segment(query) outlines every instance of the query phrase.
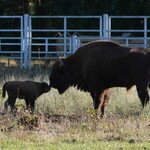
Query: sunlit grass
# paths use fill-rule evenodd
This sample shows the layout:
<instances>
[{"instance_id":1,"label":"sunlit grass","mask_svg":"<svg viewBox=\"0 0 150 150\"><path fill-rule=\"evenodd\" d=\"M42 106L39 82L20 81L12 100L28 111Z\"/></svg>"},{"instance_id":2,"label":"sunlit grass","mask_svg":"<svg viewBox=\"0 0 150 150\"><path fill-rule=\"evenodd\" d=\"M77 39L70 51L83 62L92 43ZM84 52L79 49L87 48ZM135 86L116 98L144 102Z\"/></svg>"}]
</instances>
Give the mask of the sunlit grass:
<instances>
[{"instance_id":1,"label":"sunlit grass","mask_svg":"<svg viewBox=\"0 0 150 150\"><path fill-rule=\"evenodd\" d=\"M147 140L147 142L143 142L131 140L127 141L119 141L115 140L111 141L107 140L102 140L92 135L92 137L84 136L86 137L79 137L79 136L71 138L66 136L53 138L46 136L46 138L43 136L40 138L36 135L31 134L30 136L29 132L27 137L27 135L23 133L23 136L24 134L25 138L18 138L6 137L5 135L1 135L0 138L0 148L5 150L6 149L12 149L16 150L23 149L21 150L30 149L38 149L51 150L49 149L58 150L77 150L75 149L82 150L84 149L89 150L108 150L125 149L130 150L137 149L141 150L144 149L148 150L150 146L150 144ZM47 140L44 139L48 138L47 139Z\"/></svg>"}]
</instances>

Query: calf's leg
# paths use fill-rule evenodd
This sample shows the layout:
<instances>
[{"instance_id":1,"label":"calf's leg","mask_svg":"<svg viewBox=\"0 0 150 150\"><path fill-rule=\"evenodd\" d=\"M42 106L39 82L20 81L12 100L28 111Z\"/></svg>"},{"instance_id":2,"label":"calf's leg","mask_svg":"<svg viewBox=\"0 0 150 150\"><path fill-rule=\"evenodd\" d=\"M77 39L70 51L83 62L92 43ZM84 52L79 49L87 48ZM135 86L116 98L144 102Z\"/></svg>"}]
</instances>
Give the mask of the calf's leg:
<instances>
[{"instance_id":1,"label":"calf's leg","mask_svg":"<svg viewBox=\"0 0 150 150\"><path fill-rule=\"evenodd\" d=\"M25 99L26 105L26 110L30 109L29 108L30 103L28 99Z\"/></svg>"},{"instance_id":2,"label":"calf's leg","mask_svg":"<svg viewBox=\"0 0 150 150\"><path fill-rule=\"evenodd\" d=\"M16 97L12 97L8 96L8 99L5 101L4 106L4 113L6 113L8 109L8 105L9 106L11 107L11 111L15 116L16 111L15 106L14 106L16 101Z\"/></svg>"},{"instance_id":3,"label":"calf's leg","mask_svg":"<svg viewBox=\"0 0 150 150\"><path fill-rule=\"evenodd\" d=\"M11 101L8 101L11 108L11 111L14 115L15 116L17 111L15 107L16 98L11 98Z\"/></svg>"},{"instance_id":4,"label":"calf's leg","mask_svg":"<svg viewBox=\"0 0 150 150\"><path fill-rule=\"evenodd\" d=\"M8 97L9 98L5 101L4 106L4 112L6 113L8 109L8 106L12 107L11 108L12 113L13 112L15 108L14 106L16 101L16 98L12 98Z\"/></svg>"},{"instance_id":5,"label":"calf's leg","mask_svg":"<svg viewBox=\"0 0 150 150\"><path fill-rule=\"evenodd\" d=\"M4 104L4 114L7 112L9 104L8 101L8 99L7 99Z\"/></svg>"},{"instance_id":6,"label":"calf's leg","mask_svg":"<svg viewBox=\"0 0 150 150\"><path fill-rule=\"evenodd\" d=\"M30 103L31 111L32 115L34 113L35 101L36 100L32 100Z\"/></svg>"}]
</instances>

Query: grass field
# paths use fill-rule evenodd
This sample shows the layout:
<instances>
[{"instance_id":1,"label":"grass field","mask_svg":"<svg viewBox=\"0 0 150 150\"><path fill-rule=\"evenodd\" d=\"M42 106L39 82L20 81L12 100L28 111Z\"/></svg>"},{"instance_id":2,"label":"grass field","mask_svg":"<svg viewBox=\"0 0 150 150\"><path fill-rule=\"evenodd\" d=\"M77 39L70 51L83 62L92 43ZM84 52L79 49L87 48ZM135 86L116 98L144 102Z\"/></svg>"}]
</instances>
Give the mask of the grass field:
<instances>
[{"instance_id":1,"label":"grass field","mask_svg":"<svg viewBox=\"0 0 150 150\"><path fill-rule=\"evenodd\" d=\"M106 109L106 116L102 119L97 119L94 112L91 98L89 94L79 91L75 88L71 88L62 95L58 94L57 90L53 89L48 93L39 97L36 103L35 115L31 115L27 112L23 111L24 104L24 100L17 100L16 107L19 109L16 117L9 113L5 115L0 115L0 149L5 150L9 149L14 150L37 150L87 150L131 150L135 149L140 150L150 150L150 122L149 118L150 116L149 105L144 109L140 115L139 114L141 107L139 99L138 99L135 87L133 87L130 91L126 92L126 90L122 88L113 88L111 95L111 99ZM12 80L29 80L49 82L48 78L48 74L42 71L35 72L16 70L3 70L3 74L0 81L0 96L1 94L1 88L4 82ZM3 111L3 104L6 99L0 99L0 111Z\"/></svg>"}]
</instances>

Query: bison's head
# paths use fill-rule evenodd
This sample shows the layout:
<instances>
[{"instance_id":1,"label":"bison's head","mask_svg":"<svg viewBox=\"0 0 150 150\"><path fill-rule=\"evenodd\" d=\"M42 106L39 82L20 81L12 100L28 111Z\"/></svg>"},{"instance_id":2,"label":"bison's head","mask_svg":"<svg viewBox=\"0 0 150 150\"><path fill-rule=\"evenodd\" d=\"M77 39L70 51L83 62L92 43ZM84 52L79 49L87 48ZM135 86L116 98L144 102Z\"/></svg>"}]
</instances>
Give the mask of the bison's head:
<instances>
[{"instance_id":1,"label":"bison's head","mask_svg":"<svg viewBox=\"0 0 150 150\"><path fill-rule=\"evenodd\" d=\"M56 62L52 67L52 69L51 74L49 80L50 78L50 86L57 89L60 94L61 94L67 90L71 84L72 80L72 76L67 65L62 61L64 60L60 60Z\"/></svg>"}]
</instances>

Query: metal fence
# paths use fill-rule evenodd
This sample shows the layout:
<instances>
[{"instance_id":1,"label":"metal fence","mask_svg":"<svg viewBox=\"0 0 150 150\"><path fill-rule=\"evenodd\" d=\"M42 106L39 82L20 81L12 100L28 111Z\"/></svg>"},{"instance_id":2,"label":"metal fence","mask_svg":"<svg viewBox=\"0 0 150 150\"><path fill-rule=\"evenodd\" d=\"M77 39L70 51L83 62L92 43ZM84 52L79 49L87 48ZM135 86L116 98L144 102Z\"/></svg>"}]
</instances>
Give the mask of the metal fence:
<instances>
[{"instance_id":1,"label":"metal fence","mask_svg":"<svg viewBox=\"0 0 150 150\"><path fill-rule=\"evenodd\" d=\"M106 14L102 16L31 16L27 14L23 16L0 16L0 58L16 59L20 61L20 68L27 68L32 66L31 60L36 60L57 59L58 55L65 57L69 55L75 53L76 49L90 41L97 40L113 40L128 46L149 47L150 41L149 34L150 36L150 16L110 16ZM122 22L122 26L119 27L117 26L118 22ZM85 29L84 24L87 24ZM51 25L53 21L55 24ZM37 29L37 24L39 25Z\"/></svg>"}]
</instances>

